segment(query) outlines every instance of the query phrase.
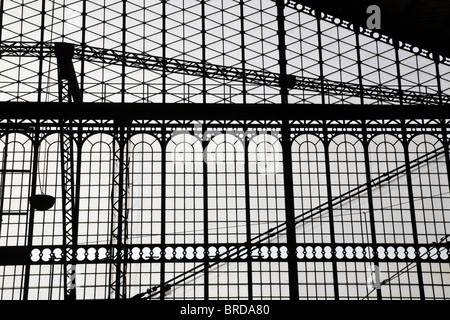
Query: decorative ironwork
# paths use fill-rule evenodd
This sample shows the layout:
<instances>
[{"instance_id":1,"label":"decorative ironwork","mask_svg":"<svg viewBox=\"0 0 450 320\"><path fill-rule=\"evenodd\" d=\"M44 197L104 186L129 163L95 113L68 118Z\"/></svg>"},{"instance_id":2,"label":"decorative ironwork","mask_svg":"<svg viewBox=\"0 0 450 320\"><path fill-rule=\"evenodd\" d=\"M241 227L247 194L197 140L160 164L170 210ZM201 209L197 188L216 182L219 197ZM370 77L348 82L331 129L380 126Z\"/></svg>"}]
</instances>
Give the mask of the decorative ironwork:
<instances>
[{"instance_id":1,"label":"decorative ironwork","mask_svg":"<svg viewBox=\"0 0 450 320\"><path fill-rule=\"evenodd\" d=\"M448 299L450 295L449 244L450 162L449 143L450 59L313 9L296 1L242 0L156 1L152 3L120 0L68 0L62 1L0 0L0 217L0 299L150 299L154 300L271 299L378 299ZM27 201L42 189L56 198L53 208L38 212Z\"/></svg>"},{"instance_id":2,"label":"decorative ironwork","mask_svg":"<svg viewBox=\"0 0 450 320\"><path fill-rule=\"evenodd\" d=\"M378 113L377 120L351 119L309 120L298 113L291 113L292 121L260 120L228 120L174 121L160 113L160 120L152 120L154 112L130 122L103 120L84 120L92 108L86 105L86 113L78 120L64 123L66 129L72 126L83 140L71 139L82 154L74 164L81 172L76 188L81 188L77 243L70 245L58 240L58 233L44 232L35 227L34 235L47 237L47 242L25 246L1 246L2 274L7 278L11 266L29 266L32 273L28 276L18 269L15 274L29 284L29 298L47 298L40 293L50 289L44 280L32 291L35 267L53 265L54 271L40 274L41 278L61 276L67 266L75 266L77 299L131 298L137 295L151 299L205 298L206 286L203 278L208 275L208 295L217 298L291 298L288 279L294 262L298 279L298 298L318 299L327 298L391 299L407 297L403 290L401 294L385 288L411 288L411 298L436 299L446 298L448 271L439 271L444 282L430 284L430 270L448 262L449 250L445 212L449 197L448 172L448 144L442 142L449 122L416 117L412 119L392 119L390 113ZM36 126L47 135L60 133L60 122L49 119L40 121L30 119L27 124L16 123L11 119L1 124L4 139L13 139L15 130L27 130ZM430 296L428 290L421 296L416 289L419 277L422 283L442 288L442 294ZM294 204L293 231L287 230L287 204L290 200ZM2 237L8 237L13 225L3 212ZM286 178L286 150L291 152L292 182ZM344 282L340 276L342 272L358 274L356 282ZM313 271L326 277L326 283L312 281L307 275ZM264 283L260 278L266 271L272 277L279 277L280 282ZM371 290L376 286L370 284L377 271L380 277L380 290ZM20 288L14 286L2 290L4 299ZM124 120L123 114L109 106L107 113ZM345 296L354 285L360 288L356 296ZM239 296L233 288L224 295L220 287L240 288ZM268 285L274 290L271 296L262 293ZM207 187L208 197L205 202L201 190ZM369 216L369 200L372 204L373 215ZM229 284L220 274L228 274ZM316 295L306 289L315 287ZM239 117L225 112L228 118ZM120 193L123 205L119 211ZM56 203L63 201L60 193ZM191 173L189 166L198 168ZM107 275L111 280L100 280Z\"/></svg>"}]
</instances>

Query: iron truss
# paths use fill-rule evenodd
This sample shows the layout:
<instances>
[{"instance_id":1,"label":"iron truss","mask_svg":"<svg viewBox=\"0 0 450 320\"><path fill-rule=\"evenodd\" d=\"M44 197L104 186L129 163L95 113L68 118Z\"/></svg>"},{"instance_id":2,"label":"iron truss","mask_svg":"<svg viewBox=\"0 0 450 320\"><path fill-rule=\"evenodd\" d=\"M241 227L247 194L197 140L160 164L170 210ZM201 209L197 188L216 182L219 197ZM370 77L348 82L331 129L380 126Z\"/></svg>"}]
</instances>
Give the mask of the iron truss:
<instances>
[{"instance_id":1,"label":"iron truss","mask_svg":"<svg viewBox=\"0 0 450 320\"><path fill-rule=\"evenodd\" d=\"M383 85L361 85L354 83L350 83L334 81L325 78L312 78L289 75L283 75L263 70L253 70L217 65L204 62L189 61L178 59L160 57L142 53L126 52L105 48L98 48L87 45L74 45L74 59L100 63L108 65L118 65L138 68L161 72L174 73L232 81L242 81L258 85L281 87L291 90L309 90L321 93L346 96L364 97L384 102L393 102L405 104L416 104L439 105L450 103L450 96L443 94L425 93L408 90L393 89ZM55 46L51 43L11 42L3 41L0 46L0 57L5 56L47 58L55 57Z\"/></svg>"}]
</instances>

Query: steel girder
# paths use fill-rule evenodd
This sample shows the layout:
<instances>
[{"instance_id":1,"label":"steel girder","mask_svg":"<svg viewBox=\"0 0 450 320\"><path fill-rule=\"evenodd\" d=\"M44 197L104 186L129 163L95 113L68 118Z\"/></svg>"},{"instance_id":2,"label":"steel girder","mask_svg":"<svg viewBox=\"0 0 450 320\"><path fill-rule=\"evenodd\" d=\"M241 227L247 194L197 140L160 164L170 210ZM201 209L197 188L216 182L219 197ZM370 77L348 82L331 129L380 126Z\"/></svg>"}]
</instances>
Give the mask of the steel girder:
<instances>
[{"instance_id":1,"label":"steel girder","mask_svg":"<svg viewBox=\"0 0 450 320\"><path fill-rule=\"evenodd\" d=\"M329 80L325 78L312 78L289 75L281 76L277 73L261 70L242 69L238 68L185 60L159 57L143 53L126 52L105 48L98 48L87 45L74 45L74 59L111 65L119 65L169 73L176 73L232 81L242 81L259 85L285 87L289 90L309 90L326 94L349 96L364 97L385 102L395 102L403 104L424 104L438 105L450 103L450 95L425 93L408 90L402 90L381 85L363 85ZM0 56L51 57L55 55L55 47L53 43L3 42L0 46Z\"/></svg>"}]
</instances>

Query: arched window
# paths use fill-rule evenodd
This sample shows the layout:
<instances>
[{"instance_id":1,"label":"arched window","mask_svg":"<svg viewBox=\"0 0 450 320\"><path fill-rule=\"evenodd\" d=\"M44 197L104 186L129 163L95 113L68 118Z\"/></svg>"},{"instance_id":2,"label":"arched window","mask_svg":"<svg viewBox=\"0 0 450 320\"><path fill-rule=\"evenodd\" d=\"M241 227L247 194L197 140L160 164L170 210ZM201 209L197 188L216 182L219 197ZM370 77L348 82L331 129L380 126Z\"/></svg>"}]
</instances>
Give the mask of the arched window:
<instances>
[{"instance_id":1,"label":"arched window","mask_svg":"<svg viewBox=\"0 0 450 320\"><path fill-rule=\"evenodd\" d=\"M203 194L203 151L201 142L195 137L189 134L177 134L172 136L166 147L166 185L165 238L166 244L204 244L204 217ZM204 299L204 276L200 275L166 293L167 299ZM198 267L201 263L178 262L174 263L166 262L165 267L165 280L169 280L193 268ZM174 250L167 249L166 258L173 259Z\"/></svg>"},{"instance_id":2,"label":"arched window","mask_svg":"<svg viewBox=\"0 0 450 320\"><path fill-rule=\"evenodd\" d=\"M406 176L404 172L405 163L403 146L400 140L393 135L382 134L374 137L369 144L369 155L371 179L377 179L387 174L392 178L376 184L372 187L375 226L377 243L413 243L413 238L411 222L411 214L410 210ZM396 174L397 168L402 173Z\"/></svg>"},{"instance_id":3,"label":"arched window","mask_svg":"<svg viewBox=\"0 0 450 320\"><path fill-rule=\"evenodd\" d=\"M151 135L147 134L138 134L130 138L129 163L129 197L127 207L129 211L128 220L128 243L133 244L144 244L161 243L161 171L162 167L161 158L161 146L157 139Z\"/></svg>"},{"instance_id":4,"label":"arched window","mask_svg":"<svg viewBox=\"0 0 450 320\"><path fill-rule=\"evenodd\" d=\"M11 133L0 137L0 213L0 246L23 246L27 245L27 236L29 216L29 207L28 200L31 190L32 144L30 138L20 133ZM23 293L23 285L25 266L21 265L6 265L0 267L0 277L2 280L2 287L0 291L0 300L15 300L22 299Z\"/></svg>"},{"instance_id":5,"label":"arched window","mask_svg":"<svg viewBox=\"0 0 450 320\"><path fill-rule=\"evenodd\" d=\"M419 244L432 244L433 242L440 243L442 239L446 238L450 232L450 222L449 218L450 206L450 195L448 175L448 169L445 157L446 157L442 142L437 137L427 134L421 134L412 138L408 146L409 156L412 163L420 163L420 165L411 166L411 174L414 209ZM431 263L421 262L422 279L424 286L425 299L445 299L449 297L449 283L447 277L449 273L448 264ZM422 247L419 251L420 256L424 258L429 256L433 259L437 258L440 254L445 253L446 249L432 249L428 251Z\"/></svg>"},{"instance_id":6,"label":"arched window","mask_svg":"<svg viewBox=\"0 0 450 320\"><path fill-rule=\"evenodd\" d=\"M166 170L166 207L165 218L166 228L165 239L166 243L176 244L195 243L203 243L204 239L203 184L203 152L201 142L194 136L187 134L178 134L173 136L167 145Z\"/></svg>"},{"instance_id":7,"label":"arched window","mask_svg":"<svg viewBox=\"0 0 450 320\"><path fill-rule=\"evenodd\" d=\"M114 166L113 159L114 141L111 135L105 134L95 134L87 138L82 147L81 164L79 219L78 232L78 245L93 245L110 244L112 241L111 232L113 217L111 198L113 191L113 178ZM109 298L109 289L110 279L105 275L112 271L111 265L106 263L100 264L76 264L76 288L77 299L104 299ZM88 253L79 248L77 253L82 255Z\"/></svg>"},{"instance_id":8,"label":"arched window","mask_svg":"<svg viewBox=\"0 0 450 320\"><path fill-rule=\"evenodd\" d=\"M325 153L325 149L323 144L317 136L308 134L298 136L292 144L292 164L294 189L295 213L297 220L306 219L296 226L297 243L330 242L329 214L328 207L323 205L328 201L327 196Z\"/></svg>"},{"instance_id":9,"label":"arched window","mask_svg":"<svg viewBox=\"0 0 450 320\"><path fill-rule=\"evenodd\" d=\"M296 225L296 237L297 243L326 243L331 241L330 232L330 223L328 206L325 149L324 145L320 138L311 134L302 134L295 139L292 144L292 164L295 211L296 220L301 222ZM332 287L333 279L332 270L333 270L331 262L313 261L298 261L299 295L301 299L334 299L334 292Z\"/></svg>"},{"instance_id":10,"label":"arched window","mask_svg":"<svg viewBox=\"0 0 450 320\"><path fill-rule=\"evenodd\" d=\"M215 137L210 141L207 148L208 180L208 230L209 242L214 243L242 243L246 241L245 181L244 150L243 142L233 135L227 134L223 134Z\"/></svg>"},{"instance_id":11,"label":"arched window","mask_svg":"<svg viewBox=\"0 0 450 320\"><path fill-rule=\"evenodd\" d=\"M247 227L245 192L245 165L244 142L234 135L228 134L222 134L216 136L210 141L206 150L206 157L208 172L208 235L209 243L244 243L247 239L246 225ZM248 280L247 271L248 267L246 262L224 262L209 269L209 298L214 299L224 298L231 299L248 298Z\"/></svg>"},{"instance_id":12,"label":"arched window","mask_svg":"<svg viewBox=\"0 0 450 320\"><path fill-rule=\"evenodd\" d=\"M31 193L31 182L32 144L30 138L20 133L12 133L2 137L0 144L1 151L1 169L0 173L1 177L1 186L0 197L1 213L0 246L22 246L27 245L27 225L29 218L29 205L28 200Z\"/></svg>"},{"instance_id":13,"label":"arched window","mask_svg":"<svg viewBox=\"0 0 450 320\"><path fill-rule=\"evenodd\" d=\"M264 134L258 134L252 138L248 146L249 188L250 212L250 224L251 238L264 243L286 243L286 231L277 232L273 235L268 236L269 230L281 224L286 222L284 190L282 147L280 141L274 135ZM289 291L288 267L286 262L273 261L269 262L261 261L254 261L251 266L252 274L252 287L254 299L288 299Z\"/></svg>"},{"instance_id":14,"label":"arched window","mask_svg":"<svg viewBox=\"0 0 450 320\"><path fill-rule=\"evenodd\" d=\"M348 198L347 195L352 191L366 183L366 175L364 153L363 145L355 136L347 134L342 134L333 138L330 142L329 149L331 185L332 198L339 197L340 201L336 201L337 204L333 206L333 215L335 231L335 242L364 243L371 243L371 238L369 208L368 204L367 193L357 193Z\"/></svg>"},{"instance_id":15,"label":"arched window","mask_svg":"<svg viewBox=\"0 0 450 320\"><path fill-rule=\"evenodd\" d=\"M55 202L54 206L47 210L43 211L38 210L34 211L33 238L33 245L60 245L64 244L65 231L63 222L64 216L62 199L61 176L61 157L60 134L52 134L47 136L40 142L38 154L38 166L36 184L36 194L45 194L55 197ZM29 299L34 300L57 300L64 299L64 283L66 280L64 276L64 270L65 266L61 264L50 264L46 265L30 265L30 278ZM54 253L56 258L61 258L62 250L58 248ZM72 156L76 160L76 144L72 144L74 148ZM51 251L48 249L42 252L45 256L49 256ZM67 266L68 270L71 270L71 266ZM76 164L72 167L76 170ZM32 261L35 258L33 253Z\"/></svg>"},{"instance_id":16,"label":"arched window","mask_svg":"<svg viewBox=\"0 0 450 320\"><path fill-rule=\"evenodd\" d=\"M37 184L36 191L37 194L41 193L55 197L55 203L53 207L45 211L35 211L33 231L33 245L59 245L63 244L64 231L63 222L62 199L61 178L61 159L60 134L52 134L47 136L40 142L38 160ZM74 142L73 159L77 158L76 144ZM72 167L76 170L76 164Z\"/></svg>"},{"instance_id":17,"label":"arched window","mask_svg":"<svg viewBox=\"0 0 450 320\"><path fill-rule=\"evenodd\" d=\"M161 197L162 187L161 172L162 174L162 152L160 143L154 136L147 134L138 134L131 137L129 143L129 166L127 210L128 208L128 244L160 244L162 239L161 234L161 207L162 201ZM156 285L160 284L160 273L161 269L159 263L127 263L127 295L131 297ZM149 258L149 255L145 254L143 258Z\"/></svg>"},{"instance_id":18,"label":"arched window","mask_svg":"<svg viewBox=\"0 0 450 320\"><path fill-rule=\"evenodd\" d=\"M375 234L377 243L414 243L413 230L412 226L407 177L405 173L405 157L404 148L400 140L393 135L381 134L372 138L369 144L369 154L371 181L378 181L373 183L372 192L373 201ZM375 272L379 272L381 280L403 271L404 275L390 282L388 286L381 286L381 293L383 297L412 299L419 296L417 268L408 268L408 264L403 262L380 262L377 269L373 265L371 271L371 282L376 276Z\"/></svg>"},{"instance_id":19,"label":"arched window","mask_svg":"<svg viewBox=\"0 0 450 320\"><path fill-rule=\"evenodd\" d=\"M112 214L111 202L112 184L112 173L114 172L113 155L113 140L112 136L105 134L95 134L90 137L83 143L81 161L81 176L80 181L81 187L79 217L78 244L82 245L95 244L104 244L110 242Z\"/></svg>"},{"instance_id":20,"label":"arched window","mask_svg":"<svg viewBox=\"0 0 450 320\"><path fill-rule=\"evenodd\" d=\"M368 198L364 186L367 182L366 175L364 149L360 140L355 136L348 134L341 134L336 136L330 141L329 149L331 188L333 203L332 207L335 232L335 242L340 243L372 243L370 225L370 218ZM337 262L336 267L338 279L338 287L340 298L345 299L354 299L362 295L364 296L371 291L366 280L372 270L369 262L347 261L345 262ZM342 254L345 248L339 247L338 254ZM367 298L374 298L375 293Z\"/></svg>"},{"instance_id":21,"label":"arched window","mask_svg":"<svg viewBox=\"0 0 450 320\"><path fill-rule=\"evenodd\" d=\"M414 198L414 207L419 243L430 243L439 241L444 236L449 234L450 230L450 221L447 215L450 209L450 198L448 177L444 149L442 143L435 137L431 135L424 134L416 136L410 141L408 151L409 149L410 162L419 161L428 157L428 161L422 161L421 165L417 165L411 168L412 187Z\"/></svg>"},{"instance_id":22,"label":"arched window","mask_svg":"<svg viewBox=\"0 0 450 320\"><path fill-rule=\"evenodd\" d=\"M274 136L267 134L258 134L249 142L248 151L249 180L250 200L250 208L251 238L258 236L286 221L284 197L284 186L282 158L282 149L280 141ZM270 238L270 242L286 242L286 234L283 232L274 237Z\"/></svg>"}]
</instances>

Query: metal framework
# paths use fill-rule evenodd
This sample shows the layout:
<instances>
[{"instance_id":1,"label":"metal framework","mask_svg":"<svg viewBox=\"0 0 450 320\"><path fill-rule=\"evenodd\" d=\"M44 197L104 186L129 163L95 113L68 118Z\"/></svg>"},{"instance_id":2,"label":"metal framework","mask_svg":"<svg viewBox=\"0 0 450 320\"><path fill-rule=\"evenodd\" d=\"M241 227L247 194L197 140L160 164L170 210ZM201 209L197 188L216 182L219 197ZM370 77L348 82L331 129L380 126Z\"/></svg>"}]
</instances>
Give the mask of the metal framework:
<instances>
[{"instance_id":1,"label":"metal framework","mask_svg":"<svg viewBox=\"0 0 450 320\"><path fill-rule=\"evenodd\" d=\"M291 117L271 120L277 113L270 108L263 109L259 116L251 114L238 120L238 109L218 109L212 114L207 107L189 110L178 120L170 120L170 113L180 110L172 105L167 113L137 107L132 122L121 122L134 106L112 112L106 109L93 120L89 120L91 105L78 105L78 112L71 125L82 138L73 140L77 150L82 150L81 162L75 165L81 170L77 245L66 244L60 236L65 224L55 222L51 233L31 228L32 242L24 246L2 246L3 282L3 298L24 294L23 288L29 288L28 299L46 299L49 290L52 298L64 298L63 282L53 281L50 286L47 277L63 277L65 266L75 266L77 299L99 299L135 297L162 299L397 299L448 299L448 221L445 217L450 197L447 171L449 160L448 143L441 138L448 136L448 111L440 108L441 121L418 116L428 111L419 108L407 118L393 119L387 108L360 114L352 112L341 119L313 120L331 108L305 112L295 109L288 110ZM2 125L3 141L35 141L41 146L60 134L60 119L46 117L53 114L53 105L39 104L40 112L32 107L27 121L10 116ZM3 210L2 243L21 236L13 232L12 215ZM45 151L28 143L29 165L42 167ZM22 281L8 282L10 268L27 267L13 275ZM192 111L207 118L231 120L186 120ZM54 273L38 272L42 280L35 283L36 271L45 266L55 268ZM32 180L39 181L36 176L52 174L33 171ZM62 212L53 208L50 213L56 219ZM15 228L20 229L28 222L18 222ZM39 245L39 237L50 237ZM264 153L258 148L273 149ZM245 106L254 112L257 107ZM109 273L110 279L100 280Z\"/></svg>"},{"instance_id":2,"label":"metal framework","mask_svg":"<svg viewBox=\"0 0 450 320\"><path fill-rule=\"evenodd\" d=\"M54 43L65 42L75 44L75 68L83 98L85 102L224 103L282 103L279 88L280 83L288 87L288 103L361 104L448 104L450 93L448 75L450 71L450 60L436 52L430 52L376 31L367 29L293 1L276 2L268 0L259 0L251 4L244 1L225 3L219 0L180 4L159 1L151 4L134 4L119 0L97 1L38 1L15 0L2 3L2 26L0 50L3 67L0 83L1 101L58 101L58 82L56 62L54 58Z\"/></svg>"},{"instance_id":3,"label":"metal framework","mask_svg":"<svg viewBox=\"0 0 450 320\"><path fill-rule=\"evenodd\" d=\"M0 299L39 300L67 299L232 300L335 300L448 299L450 295L449 243L450 165L449 141L450 59L314 10L296 1L153 1L66 1L0 0L0 175ZM40 193L53 195L57 200L52 208L43 212L30 206L28 199Z\"/></svg>"},{"instance_id":4,"label":"metal framework","mask_svg":"<svg viewBox=\"0 0 450 320\"><path fill-rule=\"evenodd\" d=\"M74 47L74 58L90 62L95 62L107 65L120 65L153 71L162 72L169 74L174 73L202 77L209 79L219 79L232 82L243 81L261 86L278 87L284 87L291 90L308 90L328 95L345 96L349 97L358 96L383 102L393 102L403 104L423 104L440 105L450 103L450 96L436 93L426 93L409 90L402 90L381 85L362 85L355 83L340 82L327 79L311 78L287 75L285 71L283 75L267 71L243 69L200 62L187 61L178 59L157 57L146 54L123 52L110 49L96 48L85 45ZM25 57L52 57L55 49L51 43L12 43L4 42L0 48L0 56Z\"/></svg>"}]
</instances>

